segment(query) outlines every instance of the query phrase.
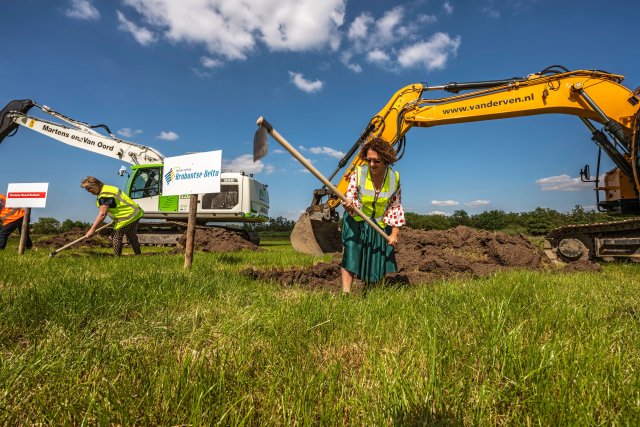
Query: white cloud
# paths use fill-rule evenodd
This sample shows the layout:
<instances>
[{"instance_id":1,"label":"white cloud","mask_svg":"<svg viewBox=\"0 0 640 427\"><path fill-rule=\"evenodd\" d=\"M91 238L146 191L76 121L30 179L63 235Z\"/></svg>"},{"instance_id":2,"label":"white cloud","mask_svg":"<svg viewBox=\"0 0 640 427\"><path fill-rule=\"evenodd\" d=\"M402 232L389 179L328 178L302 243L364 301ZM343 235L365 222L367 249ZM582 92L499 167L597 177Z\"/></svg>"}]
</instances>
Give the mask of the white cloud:
<instances>
[{"instance_id":1,"label":"white cloud","mask_svg":"<svg viewBox=\"0 0 640 427\"><path fill-rule=\"evenodd\" d=\"M252 154L244 154L229 161L225 161L224 158L222 163L223 169L227 169L235 172L239 172L252 173L254 174L263 172L268 174L273 172L274 168L270 165L266 165L263 161L259 160L254 163Z\"/></svg>"},{"instance_id":2,"label":"white cloud","mask_svg":"<svg viewBox=\"0 0 640 427\"><path fill-rule=\"evenodd\" d=\"M65 10L65 15L72 18L83 20L100 20L100 14L98 10L93 6L90 0L71 0L71 6Z\"/></svg>"},{"instance_id":3,"label":"white cloud","mask_svg":"<svg viewBox=\"0 0 640 427\"><path fill-rule=\"evenodd\" d=\"M552 176L539 179L535 181L541 188L542 191L579 191L592 188L593 183L585 183L581 181L579 177L573 178L566 174L556 176Z\"/></svg>"},{"instance_id":4,"label":"white cloud","mask_svg":"<svg viewBox=\"0 0 640 427\"><path fill-rule=\"evenodd\" d=\"M143 46L150 45L156 41L156 35L152 32L146 28L140 27L131 21L126 18L120 11L117 11L117 15L119 23L120 23L118 28L123 31L131 33L136 41Z\"/></svg>"},{"instance_id":5,"label":"white cloud","mask_svg":"<svg viewBox=\"0 0 640 427\"><path fill-rule=\"evenodd\" d=\"M485 206L490 204L490 201L488 200L473 200L475 201L465 202L465 204L466 206L473 207Z\"/></svg>"},{"instance_id":6,"label":"white cloud","mask_svg":"<svg viewBox=\"0 0 640 427\"><path fill-rule=\"evenodd\" d=\"M461 39L459 35L452 39L448 34L438 32L432 36L429 40L416 43L401 50L398 56L398 62L401 66L406 68L420 65L424 66L427 70L442 69L446 66L447 61L450 56L455 56L461 43Z\"/></svg>"},{"instance_id":7,"label":"white cloud","mask_svg":"<svg viewBox=\"0 0 640 427\"><path fill-rule=\"evenodd\" d=\"M349 51L343 51L340 56L340 60L347 68L351 69L354 73L359 73L363 71L362 67L358 64L351 61L353 56L353 53Z\"/></svg>"},{"instance_id":8,"label":"white cloud","mask_svg":"<svg viewBox=\"0 0 640 427\"><path fill-rule=\"evenodd\" d=\"M161 131L159 135L155 138L169 141L173 141L178 139L179 137L180 136L176 133L172 131Z\"/></svg>"},{"instance_id":9,"label":"white cloud","mask_svg":"<svg viewBox=\"0 0 640 427\"><path fill-rule=\"evenodd\" d=\"M501 14L500 11L490 6L485 6L487 7L482 8L482 10L488 17L496 19L500 18Z\"/></svg>"},{"instance_id":10,"label":"white cloud","mask_svg":"<svg viewBox=\"0 0 640 427\"><path fill-rule=\"evenodd\" d=\"M206 68L212 69L213 68L217 68L223 65L222 61L214 58L203 56L199 59L201 60L201 64Z\"/></svg>"},{"instance_id":11,"label":"white cloud","mask_svg":"<svg viewBox=\"0 0 640 427\"><path fill-rule=\"evenodd\" d=\"M454 10L454 9L450 2L449 1L445 1L444 5L443 3L443 8L446 14L452 14Z\"/></svg>"},{"instance_id":12,"label":"white cloud","mask_svg":"<svg viewBox=\"0 0 640 427\"><path fill-rule=\"evenodd\" d=\"M459 202L452 200L446 200L442 201L436 200L432 200L431 203L432 205L437 206L454 206L459 205Z\"/></svg>"},{"instance_id":13,"label":"white cloud","mask_svg":"<svg viewBox=\"0 0 640 427\"><path fill-rule=\"evenodd\" d=\"M427 214L432 215L440 215L445 216L449 215L447 213L442 211L434 210L435 211L431 211Z\"/></svg>"},{"instance_id":14,"label":"white cloud","mask_svg":"<svg viewBox=\"0 0 640 427\"><path fill-rule=\"evenodd\" d=\"M357 62L363 58L368 62L382 68L395 71L399 69L423 65L428 70L441 69L445 67L450 57L455 56L461 43L460 36L453 37L445 33L435 33L426 40L425 27L438 21L435 15L408 13L406 8L402 6L397 6L383 13L382 17L376 20L369 12L365 12L356 17L349 26L347 33L347 40L350 44L342 53L340 62L357 73L363 70ZM448 2L444 4L450 6Z\"/></svg>"},{"instance_id":15,"label":"white cloud","mask_svg":"<svg viewBox=\"0 0 640 427\"><path fill-rule=\"evenodd\" d=\"M387 63L390 61L390 57L384 52L380 50L376 50L369 52L366 57L368 62L375 63Z\"/></svg>"},{"instance_id":16,"label":"white cloud","mask_svg":"<svg viewBox=\"0 0 640 427\"><path fill-rule=\"evenodd\" d=\"M387 42L394 40L395 33L399 28L401 33L404 31L400 25L403 21L404 9L402 6L397 6L386 12L381 19L376 22L376 35L384 41Z\"/></svg>"},{"instance_id":17,"label":"white cloud","mask_svg":"<svg viewBox=\"0 0 640 427\"><path fill-rule=\"evenodd\" d=\"M293 72L290 71L289 73L291 80L294 84L297 87L301 90L308 93L313 93L321 90L323 86L323 82L319 80L311 81L307 80L301 73Z\"/></svg>"},{"instance_id":18,"label":"white cloud","mask_svg":"<svg viewBox=\"0 0 640 427\"><path fill-rule=\"evenodd\" d=\"M309 150L311 153L325 155L339 159L341 159L345 154L344 152L337 150L334 149L330 147L311 147Z\"/></svg>"},{"instance_id":19,"label":"white cloud","mask_svg":"<svg viewBox=\"0 0 640 427\"><path fill-rule=\"evenodd\" d=\"M117 133L122 136L126 138L131 138L135 136L143 133L144 132L140 129L123 128L119 130L118 129Z\"/></svg>"},{"instance_id":20,"label":"white cloud","mask_svg":"<svg viewBox=\"0 0 640 427\"><path fill-rule=\"evenodd\" d=\"M284 154L285 152L284 150L280 149L274 149L272 152L272 153L277 154Z\"/></svg>"},{"instance_id":21,"label":"white cloud","mask_svg":"<svg viewBox=\"0 0 640 427\"><path fill-rule=\"evenodd\" d=\"M422 14L418 15L417 20L419 23L428 25L437 22L437 17L433 15L429 15Z\"/></svg>"},{"instance_id":22,"label":"white cloud","mask_svg":"<svg viewBox=\"0 0 640 427\"><path fill-rule=\"evenodd\" d=\"M204 45L209 52L231 60L243 60L261 43L271 50L300 52L327 48L334 51L339 47L340 41L339 27L343 24L346 4L346 0L324 0L320 2L313 0L236 0L232 1L216 0L191 0L187 1L165 0L123 0L124 4L133 8L138 12L141 21L170 41Z\"/></svg>"},{"instance_id":23,"label":"white cloud","mask_svg":"<svg viewBox=\"0 0 640 427\"><path fill-rule=\"evenodd\" d=\"M349 27L347 35L350 40L361 40L366 38L369 30L369 26L375 22L372 16L367 12L365 12L360 15L356 17Z\"/></svg>"}]
</instances>

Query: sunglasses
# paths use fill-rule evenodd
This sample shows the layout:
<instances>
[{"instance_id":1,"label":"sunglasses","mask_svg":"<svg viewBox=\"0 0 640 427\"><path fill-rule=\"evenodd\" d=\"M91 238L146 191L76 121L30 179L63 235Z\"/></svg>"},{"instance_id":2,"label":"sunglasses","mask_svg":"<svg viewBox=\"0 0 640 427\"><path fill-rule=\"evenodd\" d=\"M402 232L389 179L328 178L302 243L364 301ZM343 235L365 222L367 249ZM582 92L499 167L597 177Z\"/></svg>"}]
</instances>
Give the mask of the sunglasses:
<instances>
[{"instance_id":1,"label":"sunglasses","mask_svg":"<svg viewBox=\"0 0 640 427\"><path fill-rule=\"evenodd\" d=\"M382 162L382 160L378 159L371 159L365 158L367 159L364 159L366 163L370 163L373 162L374 164L378 164Z\"/></svg>"}]
</instances>

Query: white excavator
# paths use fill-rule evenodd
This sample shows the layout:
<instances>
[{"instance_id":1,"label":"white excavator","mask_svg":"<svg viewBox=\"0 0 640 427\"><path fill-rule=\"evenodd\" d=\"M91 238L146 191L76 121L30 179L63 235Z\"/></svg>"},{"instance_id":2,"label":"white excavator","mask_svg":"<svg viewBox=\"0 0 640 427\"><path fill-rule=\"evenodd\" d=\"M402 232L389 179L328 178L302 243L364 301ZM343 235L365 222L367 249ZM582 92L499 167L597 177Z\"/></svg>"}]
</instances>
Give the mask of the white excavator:
<instances>
[{"instance_id":1,"label":"white excavator","mask_svg":"<svg viewBox=\"0 0 640 427\"><path fill-rule=\"evenodd\" d=\"M20 126L24 127L71 146L116 159L130 164L130 173L125 167L121 167L119 175L129 174L125 192L140 205L145 212L144 219L165 219L164 224L152 221L153 226L142 227L140 234L141 244L174 244L177 239L176 231L181 230L186 224L189 208L190 195L172 196L163 196L163 168L164 156L154 148L127 141L116 137L105 124L91 125L68 117L44 105L40 105L29 99L11 101L0 113L0 144L6 137L13 136ZM224 223L247 223L268 221L269 205L269 197L267 186L254 179L252 175L239 171L232 172L223 170L221 174L221 185L219 193L198 194L197 222L201 227L208 223L215 223L219 227ZM42 112L58 121L47 120L26 114L32 107L39 108ZM255 233L246 233L249 240L256 242L258 238ZM106 134L98 132L94 129L102 129Z\"/></svg>"}]
</instances>

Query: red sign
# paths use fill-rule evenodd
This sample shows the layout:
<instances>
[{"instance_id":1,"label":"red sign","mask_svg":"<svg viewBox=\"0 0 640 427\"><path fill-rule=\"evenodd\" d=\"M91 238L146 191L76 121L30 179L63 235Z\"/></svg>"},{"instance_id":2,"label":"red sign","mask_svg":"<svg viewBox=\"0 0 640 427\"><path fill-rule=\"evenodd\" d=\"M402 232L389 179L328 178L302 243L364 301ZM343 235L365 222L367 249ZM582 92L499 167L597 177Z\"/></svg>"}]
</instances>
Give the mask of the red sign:
<instances>
[{"instance_id":1,"label":"red sign","mask_svg":"<svg viewBox=\"0 0 640 427\"><path fill-rule=\"evenodd\" d=\"M9 192L7 195L8 198L46 198L46 192Z\"/></svg>"}]
</instances>

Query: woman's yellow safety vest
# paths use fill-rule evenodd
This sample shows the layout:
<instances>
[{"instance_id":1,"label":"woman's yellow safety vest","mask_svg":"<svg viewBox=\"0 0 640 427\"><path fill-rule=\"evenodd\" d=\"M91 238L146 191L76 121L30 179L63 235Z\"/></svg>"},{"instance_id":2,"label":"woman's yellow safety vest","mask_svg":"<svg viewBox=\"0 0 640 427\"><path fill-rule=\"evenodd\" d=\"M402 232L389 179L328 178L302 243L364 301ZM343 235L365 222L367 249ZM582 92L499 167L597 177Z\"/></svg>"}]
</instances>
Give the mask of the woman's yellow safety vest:
<instances>
[{"instance_id":1,"label":"woman's yellow safety vest","mask_svg":"<svg viewBox=\"0 0 640 427\"><path fill-rule=\"evenodd\" d=\"M97 196L96 205L100 208L99 199L102 198L114 198L116 203L116 208L108 208L108 214L114 222L114 230L119 229L139 219L143 216L144 212L138 205L123 192L114 186L107 185L103 185L102 189L99 195Z\"/></svg>"},{"instance_id":2,"label":"woman's yellow safety vest","mask_svg":"<svg viewBox=\"0 0 640 427\"><path fill-rule=\"evenodd\" d=\"M357 177L359 189L359 200L362 206L361 211L383 228L387 225L383 221L384 216L393 196L398 190L400 181L398 172L388 167L385 176L382 187L379 193L376 193L375 188L369 170L369 166L361 166L356 168ZM360 216L354 215L355 221L364 221Z\"/></svg>"}]
</instances>

